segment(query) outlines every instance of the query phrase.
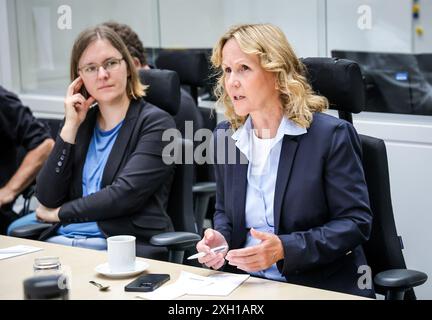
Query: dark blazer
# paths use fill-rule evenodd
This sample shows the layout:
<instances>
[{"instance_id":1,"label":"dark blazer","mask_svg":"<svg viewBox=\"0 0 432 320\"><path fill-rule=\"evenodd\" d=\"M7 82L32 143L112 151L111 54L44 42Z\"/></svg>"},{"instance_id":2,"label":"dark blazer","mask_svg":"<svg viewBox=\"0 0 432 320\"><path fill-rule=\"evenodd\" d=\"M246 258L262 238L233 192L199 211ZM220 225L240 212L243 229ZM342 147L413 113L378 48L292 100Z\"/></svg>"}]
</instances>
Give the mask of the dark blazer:
<instances>
[{"instance_id":1,"label":"dark blazer","mask_svg":"<svg viewBox=\"0 0 432 320\"><path fill-rule=\"evenodd\" d=\"M88 147L90 143L98 112L97 105L89 111L77 134L75 146L65 142L58 136L53 151L37 178L37 197L41 204L50 208L60 207L59 216L62 224L96 221L105 236L124 234L134 235L145 243L152 236L161 232L173 230L171 221L165 212L174 171L174 167L163 163L162 150L168 142L161 142L164 130L175 127L174 121L168 113L141 99L132 100L123 123L113 147L104 170L100 191L82 198L82 174ZM42 235L40 239L45 239L54 234L55 229L61 224L57 224Z\"/></svg>"},{"instance_id":2,"label":"dark blazer","mask_svg":"<svg viewBox=\"0 0 432 320\"><path fill-rule=\"evenodd\" d=\"M277 263L277 267L288 282L297 284L370 297L375 297L373 290L360 290L357 283L362 274L357 273L359 266L367 264L361 244L368 240L371 230L372 216L369 204L368 193L361 162L361 148L358 136L352 125L345 121L322 113L315 113L311 125L306 134L298 136L285 136L282 145L275 189L274 208L275 232L283 243L285 258ZM235 164L216 164L215 169L217 183L216 208L214 219L214 227L224 235L231 249L243 248L248 230L245 227L245 208L248 164L240 164L241 155L230 134L223 133L230 128L229 123L225 122L218 126L215 132L217 161L223 159L227 162L227 148L235 148L237 160ZM217 154L224 149L225 155ZM220 143L220 139L225 139L225 144Z\"/></svg>"}]
</instances>

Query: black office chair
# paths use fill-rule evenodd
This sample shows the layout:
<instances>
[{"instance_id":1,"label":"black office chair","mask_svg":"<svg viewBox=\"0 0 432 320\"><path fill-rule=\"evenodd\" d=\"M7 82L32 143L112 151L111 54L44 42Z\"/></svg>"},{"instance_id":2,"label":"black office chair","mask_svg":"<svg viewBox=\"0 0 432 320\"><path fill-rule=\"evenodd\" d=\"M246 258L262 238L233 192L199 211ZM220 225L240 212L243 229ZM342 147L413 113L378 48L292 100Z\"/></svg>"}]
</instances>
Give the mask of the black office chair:
<instances>
[{"instance_id":1,"label":"black office chair","mask_svg":"<svg viewBox=\"0 0 432 320\"><path fill-rule=\"evenodd\" d=\"M156 59L156 64L158 68L176 71L179 77L181 85L188 88L197 106L198 104L199 89L204 89L211 94L215 83L215 78L212 73L208 55L206 52L186 50L170 50L166 49L161 51ZM211 109L203 108L199 108L204 121L204 127L213 130L216 126L216 118Z\"/></svg>"},{"instance_id":2,"label":"black office chair","mask_svg":"<svg viewBox=\"0 0 432 320\"><path fill-rule=\"evenodd\" d=\"M45 124L49 128L51 136L55 140L57 136L63 121L62 119L48 118L38 118L38 120L39 120Z\"/></svg>"},{"instance_id":3,"label":"black office chair","mask_svg":"<svg viewBox=\"0 0 432 320\"><path fill-rule=\"evenodd\" d=\"M167 214L170 216L173 223L175 232L168 232L159 234L154 236L150 239L150 243L156 247L168 249L168 261L183 264L185 250L189 249L193 250L194 246L201 238L197 231L193 208L193 196L192 192L193 178L193 164L186 164L185 161L186 152L193 150L193 145L192 141L179 138L174 141L178 144L177 150L183 150L180 154L175 155L177 159L176 163L183 163L176 165L174 177L168 202ZM164 155L165 160L169 158L174 159L172 156Z\"/></svg>"},{"instance_id":4,"label":"black office chair","mask_svg":"<svg viewBox=\"0 0 432 320\"><path fill-rule=\"evenodd\" d=\"M402 252L403 246L401 237L397 235L392 206L386 148L383 140L359 134L363 152L362 161L369 194L371 208L373 215L373 223L370 239L363 245L368 263L371 268L376 292L383 295L389 300L412 300L416 298L413 288L426 282L427 277L426 273L407 269ZM349 60L330 58L307 58L302 60L307 69L307 75L314 91L328 98L331 109L338 110L339 117L352 123L352 113L358 113L364 110L365 100L365 93L363 80L358 64Z\"/></svg>"},{"instance_id":5,"label":"black office chair","mask_svg":"<svg viewBox=\"0 0 432 320\"><path fill-rule=\"evenodd\" d=\"M198 96L199 88L206 88L211 93L215 78L211 76L211 69L208 56L205 51L177 50L170 50L166 49L161 51L156 60L156 65L160 68L176 71L179 76L181 85L188 87L198 107ZM212 218L214 211L214 199L216 191L216 184L212 166L207 164L196 166L196 174L197 172L196 182L193 187L194 197L194 209L198 227L199 234L203 234L203 225L206 217ZM206 108L199 108L204 122L204 128L214 131L216 125L216 118L211 110Z\"/></svg>"},{"instance_id":6,"label":"black office chair","mask_svg":"<svg viewBox=\"0 0 432 320\"><path fill-rule=\"evenodd\" d=\"M178 164L176 167L170 195L167 213L171 217L176 232L163 233L151 238L150 243L154 245L154 250L145 258L151 258L170 261L176 263L182 263L185 249L192 247L202 238L196 233L194 213L192 207L192 190L193 172L190 165ZM171 70L155 70L140 71L140 79L145 83L149 85L146 100L173 115L178 111L180 98L180 86L177 74ZM36 225L30 225L17 228L12 231L11 236L32 239L37 239L42 232L52 225L50 224L40 224ZM150 245L137 241L136 245L137 251L137 256L144 256L142 252L144 248L148 249ZM184 148L189 149L192 142L180 139L178 141Z\"/></svg>"},{"instance_id":7,"label":"black office chair","mask_svg":"<svg viewBox=\"0 0 432 320\"><path fill-rule=\"evenodd\" d=\"M153 69L147 70L140 70L139 75L140 81L144 84L149 86L144 99L169 113L170 115L175 116L179 110L180 98L180 81L178 75L174 72L169 70Z\"/></svg>"},{"instance_id":8,"label":"black office chair","mask_svg":"<svg viewBox=\"0 0 432 320\"><path fill-rule=\"evenodd\" d=\"M160 51L155 62L158 68L176 71L179 76L180 82L183 86L188 86L191 94L198 106L198 89L208 86L209 72L209 63L206 54L203 52L187 50L170 50L166 49Z\"/></svg>"}]
</instances>

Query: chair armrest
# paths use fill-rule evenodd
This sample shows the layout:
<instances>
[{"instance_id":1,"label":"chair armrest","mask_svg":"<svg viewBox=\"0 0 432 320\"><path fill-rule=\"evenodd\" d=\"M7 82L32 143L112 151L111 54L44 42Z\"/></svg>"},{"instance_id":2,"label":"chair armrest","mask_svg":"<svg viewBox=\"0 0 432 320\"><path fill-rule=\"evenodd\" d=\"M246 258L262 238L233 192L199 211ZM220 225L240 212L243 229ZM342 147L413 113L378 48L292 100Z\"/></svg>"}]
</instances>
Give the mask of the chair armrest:
<instances>
[{"instance_id":1,"label":"chair armrest","mask_svg":"<svg viewBox=\"0 0 432 320\"><path fill-rule=\"evenodd\" d=\"M208 211L209 201L211 197L215 196L216 192L216 182L201 182L193 185L192 189L194 198L194 212L196 221L197 231L199 234L203 234L203 227L204 221Z\"/></svg>"},{"instance_id":2,"label":"chair armrest","mask_svg":"<svg viewBox=\"0 0 432 320\"><path fill-rule=\"evenodd\" d=\"M193 193L207 193L211 194L216 193L216 182L198 182L200 183L195 183L193 186Z\"/></svg>"},{"instance_id":3,"label":"chair armrest","mask_svg":"<svg viewBox=\"0 0 432 320\"><path fill-rule=\"evenodd\" d=\"M184 250L194 245L201 240L200 235L194 233L186 232L168 232L155 235L150 239L150 243L155 246L162 246L166 247L170 250Z\"/></svg>"},{"instance_id":4,"label":"chair armrest","mask_svg":"<svg viewBox=\"0 0 432 320\"><path fill-rule=\"evenodd\" d=\"M404 269L393 269L378 273L374 278L375 284L388 290L399 290L403 291L421 285L426 282L428 276L424 273L419 271Z\"/></svg>"},{"instance_id":5,"label":"chair armrest","mask_svg":"<svg viewBox=\"0 0 432 320\"><path fill-rule=\"evenodd\" d=\"M26 199L30 199L34 196L35 192L35 184L31 184L33 185L28 186L22 193L23 198Z\"/></svg>"},{"instance_id":6,"label":"chair armrest","mask_svg":"<svg viewBox=\"0 0 432 320\"><path fill-rule=\"evenodd\" d=\"M14 237L30 239L37 239L42 233L44 231L52 226L52 224L44 223L39 223L37 224L33 224L22 226L16 228L11 231L10 236Z\"/></svg>"}]
</instances>

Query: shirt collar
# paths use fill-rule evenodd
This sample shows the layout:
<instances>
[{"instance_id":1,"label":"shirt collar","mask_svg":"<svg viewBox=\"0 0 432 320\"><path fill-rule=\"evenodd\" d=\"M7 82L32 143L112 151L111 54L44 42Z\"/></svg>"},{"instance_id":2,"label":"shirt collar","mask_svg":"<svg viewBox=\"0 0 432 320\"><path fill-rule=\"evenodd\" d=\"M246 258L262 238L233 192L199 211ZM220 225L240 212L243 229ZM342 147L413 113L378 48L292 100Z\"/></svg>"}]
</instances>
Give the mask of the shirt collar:
<instances>
[{"instance_id":1,"label":"shirt collar","mask_svg":"<svg viewBox=\"0 0 432 320\"><path fill-rule=\"evenodd\" d=\"M250 115L246 120L244 124L233 133L232 137L236 142L235 144L240 151L250 160L250 140L253 128L252 121ZM307 133L307 130L299 125L293 121L283 116L276 135L274 140L274 144L277 144L285 135L296 136L301 135Z\"/></svg>"}]
</instances>

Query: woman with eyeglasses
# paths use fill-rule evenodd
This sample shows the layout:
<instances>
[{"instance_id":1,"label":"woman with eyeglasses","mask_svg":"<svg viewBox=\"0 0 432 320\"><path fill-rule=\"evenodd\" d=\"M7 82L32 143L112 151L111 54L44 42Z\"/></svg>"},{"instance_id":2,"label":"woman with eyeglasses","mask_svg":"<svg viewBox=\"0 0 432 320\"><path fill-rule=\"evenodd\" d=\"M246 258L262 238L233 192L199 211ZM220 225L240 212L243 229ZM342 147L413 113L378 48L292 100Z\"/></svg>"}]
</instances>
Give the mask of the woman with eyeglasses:
<instances>
[{"instance_id":1,"label":"woman with eyeglasses","mask_svg":"<svg viewBox=\"0 0 432 320\"><path fill-rule=\"evenodd\" d=\"M165 212L173 174L173 167L164 163L162 156L163 143L162 135L165 130L176 127L170 114L142 100L146 89L140 82L131 56L121 39L112 29L100 25L83 31L76 40L72 50L70 72L72 82L68 87L65 100L65 119L53 150L37 179L37 198L41 204L36 211L36 218L41 221L53 223L52 227L43 234L40 239L56 243L96 249L106 249L106 237L122 234L134 235L144 243L157 233L172 230L172 222ZM35 217L30 215L21 219L9 228L9 232L18 226L27 224Z\"/></svg>"}]
</instances>

